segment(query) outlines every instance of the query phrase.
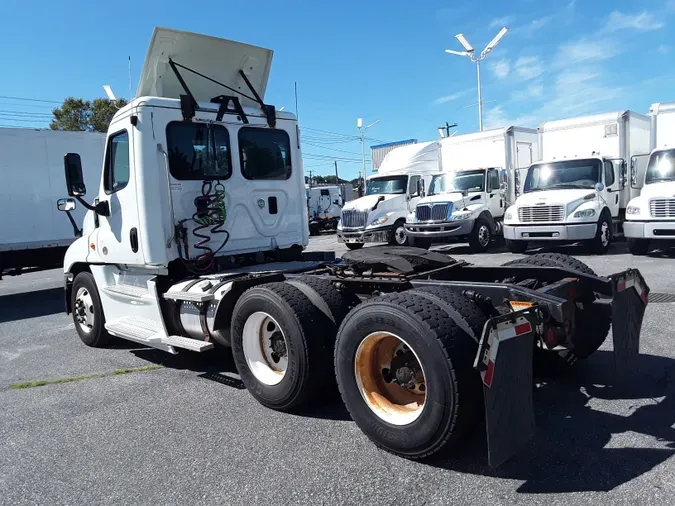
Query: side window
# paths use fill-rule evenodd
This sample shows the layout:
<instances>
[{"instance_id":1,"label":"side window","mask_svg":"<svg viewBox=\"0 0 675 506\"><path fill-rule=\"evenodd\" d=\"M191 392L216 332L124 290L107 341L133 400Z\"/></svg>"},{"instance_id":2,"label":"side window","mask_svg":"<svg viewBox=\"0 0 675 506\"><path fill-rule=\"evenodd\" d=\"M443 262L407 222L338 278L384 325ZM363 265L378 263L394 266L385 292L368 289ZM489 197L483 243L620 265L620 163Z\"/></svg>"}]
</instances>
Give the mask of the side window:
<instances>
[{"instance_id":1,"label":"side window","mask_svg":"<svg viewBox=\"0 0 675 506\"><path fill-rule=\"evenodd\" d=\"M604 161L605 175L605 186L610 187L614 184L615 180L614 167L613 163L610 161Z\"/></svg>"},{"instance_id":2,"label":"side window","mask_svg":"<svg viewBox=\"0 0 675 506\"><path fill-rule=\"evenodd\" d=\"M420 180L420 176L412 176L409 178L408 193L408 194L414 197L415 196L419 196L418 193L418 181Z\"/></svg>"},{"instance_id":3,"label":"side window","mask_svg":"<svg viewBox=\"0 0 675 506\"><path fill-rule=\"evenodd\" d=\"M330 196L330 194L329 190L325 189L321 189L321 196Z\"/></svg>"},{"instance_id":4,"label":"side window","mask_svg":"<svg viewBox=\"0 0 675 506\"><path fill-rule=\"evenodd\" d=\"M292 170L290 140L289 136L285 131L251 127L244 127L239 130L238 135L242 176L250 180L286 180L290 178Z\"/></svg>"},{"instance_id":5,"label":"side window","mask_svg":"<svg viewBox=\"0 0 675 506\"><path fill-rule=\"evenodd\" d=\"M498 191L500 188L499 173L497 169L493 169L488 171L488 191L491 192Z\"/></svg>"},{"instance_id":6,"label":"side window","mask_svg":"<svg viewBox=\"0 0 675 506\"><path fill-rule=\"evenodd\" d=\"M124 131L114 135L109 138L106 153L106 158L104 176L104 189L107 194L111 194L120 190L127 186L130 176L130 163L129 140L128 133Z\"/></svg>"},{"instance_id":7,"label":"side window","mask_svg":"<svg viewBox=\"0 0 675 506\"><path fill-rule=\"evenodd\" d=\"M227 129L220 125L211 125L200 123L172 122L167 125L167 141L169 160L169 169L172 176L179 180L208 180L227 179L231 174L230 141Z\"/></svg>"}]
</instances>

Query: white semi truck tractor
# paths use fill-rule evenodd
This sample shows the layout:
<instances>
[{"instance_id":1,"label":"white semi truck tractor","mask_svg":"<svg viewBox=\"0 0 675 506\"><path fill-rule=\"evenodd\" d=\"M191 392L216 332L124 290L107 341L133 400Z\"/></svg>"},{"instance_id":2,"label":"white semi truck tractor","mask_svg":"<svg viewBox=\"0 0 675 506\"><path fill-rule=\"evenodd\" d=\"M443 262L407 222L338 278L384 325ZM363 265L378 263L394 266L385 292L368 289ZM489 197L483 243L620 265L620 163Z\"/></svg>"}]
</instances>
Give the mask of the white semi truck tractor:
<instances>
[{"instance_id":1,"label":"white semi truck tractor","mask_svg":"<svg viewBox=\"0 0 675 506\"><path fill-rule=\"evenodd\" d=\"M79 154L67 153L64 159L68 197L59 200L58 207L69 214L78 202L87 209L81 236L68 248L64 264L66 305L82 342L100 348L120 338L165 351L208 352L218 346L230 347L236 367L251 396L270 409L286 411L316 407L337 382L342 399L358 427L381 448L406 458L421 459L458 444L473 427L479 410L485 409L489 462L495 467L516 453L534 435L533 366L565 368L597 351L613 325L614 354L621 376L628 377L638 351L640 328L649 290L638 270L630 269L602 279L582 263L563 255L535 255L508 265L479 267L419 248L378 246L348 252L337 262L334 253L307 253L308 219L297 120L263 101L272 57L271 50L191 33L157 28L150 46L135 99L115 114L107 134L101 184L88 200ZM409 196L409 180L396 195Z\"/></svg>"},{"instance_id":2,"label":"white semi truck tractor","mask_svg":"<svg viewBox=\"0 0 675 506\"><path fill-rule=\"evenodd\" d=\"M418 202L416 208L408 215L405 227L407 235L412 238L416 246L428 248L433 241L445 241L452 240L468 242L472 252L486 252L494 238L502 235L502 223L506 208L515 201L518 192L516 184L518 171L526 169L538 155L538 138L536 130L512 126L482 132L450 137L440 140L443 173L434 175L425 197Z\"/></svg>"},{"instance_id":3,"label":"white semi truck tractor","mask_svg":"<svg viewBox=\"0 0 675 506\"><path fill-rule=\"evenodd\" d=\"M402 146L391 151L386 155L377 173L368 177L364 196L346 203L343 208L337 230L338 243L343 243L351 250L360 249L367 243L385 242L393 245L404 246L409 245L410 241L405 231L405 222L407 215L411 212L422 197L425 188L430 184L432 175L440 172L440 146L438 141Z\"/></svg>"},{"instance_id":4,"label":"white semi truck tractor","mask_svg":"<svg viewBox=\"0 0 675 506\"><path fill-rule=\"evenodd\" d=\"M635 255L644 255L653 247L658 247L659 243L675 240L675 103L656 103L650 107L651 131L650 154L641 156L634 156L631 161L631 187L641 193L629 202L626 211L625 234L630 252Z\"/></svg>"},{"instance_id":5,"label":"white semi truck tractor","mask_svg":"<svg viewBox=\"0 0 675 506\"><path fill-rule=\"evenodd\" d=\"M513 252L524 252L531 243L542 242L549 244L583 242L596 254L606 253L613 237L622 235L628 201L639 192L627 183L627 164L634 155L647 152L649 145L649 120L647 116L630 111L622 111L543 123L539 128L539 144L542 150L542 160L531 165L523 185L523 193L505 213L504 235L508 249Z\"/></svg>"}]
</instances>

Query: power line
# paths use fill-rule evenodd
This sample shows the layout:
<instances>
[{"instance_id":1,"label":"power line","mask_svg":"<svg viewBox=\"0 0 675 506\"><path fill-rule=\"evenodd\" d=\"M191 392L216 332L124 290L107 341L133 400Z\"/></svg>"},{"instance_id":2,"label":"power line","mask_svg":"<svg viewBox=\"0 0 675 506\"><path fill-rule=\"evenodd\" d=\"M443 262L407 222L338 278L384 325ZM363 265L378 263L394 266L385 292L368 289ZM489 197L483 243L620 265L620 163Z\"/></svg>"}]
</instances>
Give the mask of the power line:
<instances>
[{"instance_id":1,"label":"power line","mask_svg":"<svg viewBox=\"0 0 675 506\"><path fill-rule=\"evenodd\" d=\"M37 108L52 109L55 107L48 105L35 104L25 103L3 102L0 102L0 105L10 106L17 107L28 107Z\"/></svg>"},{"instance_id":2,"label":"power line","mask_svg":"<svg viewBox=\"0 0 675 506\"><path fill-rule=\"evenodd\" d=\"M62 101L45 100L39 99L21 97L5 96L0 95L0 99L20 100L25 101L37 102L48 103L61 104L64 102Z\"/></svg>"},{"instance_id":3,"label":"power line","mask_svg":"<svg viewBox=\"0 0 675 506\"><path fill-rule=\"evenodd\" d=\"M312 143L313 142L304 141L304 143L309 145L312 146L317 147L328 150L345 153L355 155L360 155L360 153L353 152L339 149L335 148L332 148L318 144Z\"/></svg>"},{"instance_id":4,"label":"power line","mask_svg":"<svg viewBox=\"0 0 675 506\"><path fill-rule=\"evenodd\" d=\"M52 118L54 114L50 113L44 113L24 111L4 110L0 110L0 113L7 113L19 116L26 116L43 117L47 117Z\"/></svg>"}]
</instances>

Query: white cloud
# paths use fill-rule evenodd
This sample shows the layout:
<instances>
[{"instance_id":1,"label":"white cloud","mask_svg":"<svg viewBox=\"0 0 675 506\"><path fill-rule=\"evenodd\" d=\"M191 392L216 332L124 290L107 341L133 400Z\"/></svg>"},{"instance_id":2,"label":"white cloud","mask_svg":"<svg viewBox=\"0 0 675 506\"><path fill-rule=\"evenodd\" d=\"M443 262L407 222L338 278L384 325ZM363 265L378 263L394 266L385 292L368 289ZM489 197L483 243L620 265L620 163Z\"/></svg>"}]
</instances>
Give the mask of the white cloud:
<instances>
[{"instance_id":1,"label":"white cloud","mask_svg":"<svg viewBox=\"0 0 675 506\"><path fill-rule=\"evenodd\" d=\"M548 24L553 20L553 16L545 16L540 18L533 20L522 28L522 29L527 36L532 36L534 32L542 28Z\"/></svg>"},{"instance_id":2,"label":"white cloud","mask_svg":"<svg viewBox=\"0 0 675 506\"><path fill-rule=\"evenodd\" d=\"M490 29L497 28L502 28L503 26L507 26L515 21L515 17L513 16L504 16L499 18L495 18L490 22L489 27Z\"/></svg>"},{"instance_id":3,"label":"white cloud","mask_svg":"<svg viewBox=\"0 0 675 506\"><path fill-rule=\"evenodd\" d=\"M657 30L663 27L664 23L657 19L655 15L645 10L640 13L630 14L623 13L619 11L613 11L606 20L605 29L608 32L613 32L624 29L634 29L640 31L650 31Z\"/></svg>"},{"instance_id":4,"label":"white cloud","mask_svg":"<svg viewBox=\"0 0 675 506\"><path fill-rule=\"evenodd\" d=\"M493 63L490 67L495 76L499 79L503 79L509 76L511 66L509 59L502 59Z\"/></svg>"},{"instance_id":5,"label":"white cloud","mask_svg":"<svg viewBox=\"0 0 675 506\"><path fill-rule=\"evenodd\" d=\"M617 55L619 51L616 43L610 39L589 39L583 38L576 41L566 43L560 46L556 63L562 67L567 67L574 64L585 63L609 59Z\"/></svg>"},{"instance_id":6,"label":"white cloud","mask_svg":"<svg viewBox=\"0 0 675 506\"><path fill-rule=\"evenodd\" d=\"M438 105L453 101L458 99L467 94L467 92L466 91L462 91L440 97L435 100L434 99L434 103Z\"/></svg>"},{"instance_id":7,"label":"white cloud","mask_svg":"<svg viewBox=\"0 0 675 506\"><path fill-rule=\"evenodd\" d=\"M512 93L512 99L516 101L525 101L541 99L544 94L544 87L542 83L538 82L537 83L529 84L522 89L518 89Z\"/></svg>"},{"instance_id":8,"label":"white cloud","mask_svg":"<svg viewBox=\"0 0 675 506\"><path fill-rule=\"evenodd\" d=\"M525 80L530 80L540 76L543 72L543 66L538 57L519 57L515 64L515 71L519 77Z\"/></svg>"}]
</instances>

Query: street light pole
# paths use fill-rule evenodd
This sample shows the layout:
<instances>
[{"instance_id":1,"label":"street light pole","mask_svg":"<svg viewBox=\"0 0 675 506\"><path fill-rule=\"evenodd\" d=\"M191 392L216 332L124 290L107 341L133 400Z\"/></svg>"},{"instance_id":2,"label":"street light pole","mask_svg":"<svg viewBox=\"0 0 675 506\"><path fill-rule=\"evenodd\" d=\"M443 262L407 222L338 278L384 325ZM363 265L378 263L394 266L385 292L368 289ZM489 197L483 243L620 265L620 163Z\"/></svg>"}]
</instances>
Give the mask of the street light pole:
<instances>
[{"instance_id":1,"label":"street light pole","mask_svg":"<svg viewBox=\"0 0 675 506\"><path fill-rule=\"evenodd\" d=\"M370 124L363 128L363 119L359 117L357 120L357 127L360 133L362 153L362 159L363 181L363 187L365 190L365 185L367 174L365 160L365 132L380 121L379 119Z\"/></svg>"},{"instance_id":2,"label":"street light pole","mask_svg":"<svg viewBox=\"0 0 675 506\"><path fill-rule=\"evenodd\" d=\"M462 33L456 35L457 39L466 51L457 51L446 49L447 53L459 56L468 56L472 62L476 63L477 73L478 102L479 120L479 130L483 132L482 109L482 96L480 70L480 64L491 51L493 50L508 31L508 27L503 27L500 31L485 48L481 53L479 57L475 57L475 51L468 41Z\"/></svg>"}]
</instances>

